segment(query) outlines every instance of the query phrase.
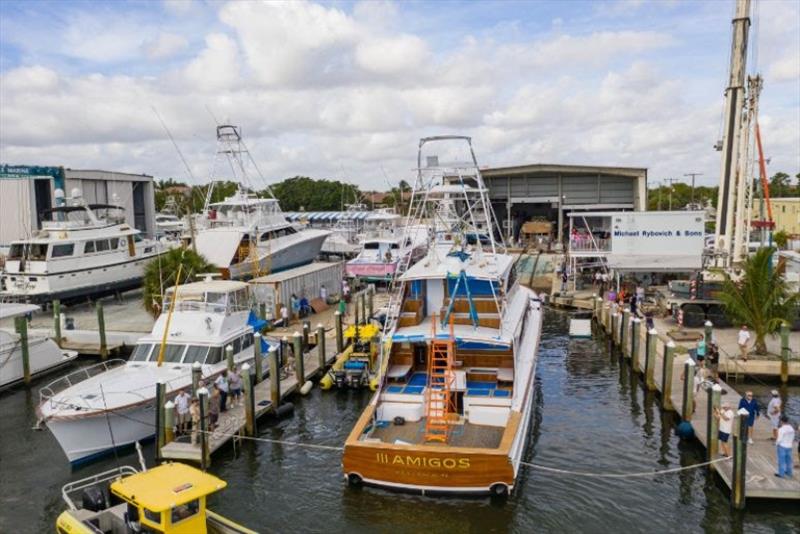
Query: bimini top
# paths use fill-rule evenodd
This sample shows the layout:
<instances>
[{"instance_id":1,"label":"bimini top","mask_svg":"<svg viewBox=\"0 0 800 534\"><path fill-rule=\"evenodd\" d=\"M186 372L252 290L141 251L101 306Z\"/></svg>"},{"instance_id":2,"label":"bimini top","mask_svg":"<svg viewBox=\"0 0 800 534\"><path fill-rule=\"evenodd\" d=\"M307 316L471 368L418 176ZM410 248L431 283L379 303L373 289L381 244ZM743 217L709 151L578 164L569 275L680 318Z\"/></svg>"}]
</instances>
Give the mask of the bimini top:
<instances>
[{"instance_id":1,"label":"bimini top","mask_svg":"<svg viewBox=\"0 0 800 534\"><path fill-rule=\"evenodd\" d=\"M137 474L126 477L112 483L110 488L112 492L129 502L134 503L154 512L162 512L205 496L223 489L227 486L226 482L214 476L182 463L167 463Z\"/></svg>"},{"instance_id":2,"label":"bimini top","mask_svg":"<svg viewBox=\"0 0 800 534\"><path fill-rule=\"evenodd\" d=\"M40 309L38 305L19 303L4 303L0 308L0 320L8 318L15 317L32 313Z\"/></svg>"},{"instance_id":3,"label":"bimini top","mask_svg":"<svg viewBox=\"0 0 800 534\"><path fill-rule=\"evenodd\" d=\"M240 281L224 280L207 280L177 286L179 299L190 298L194 296L201 296L207 293L228 293L248 288L248 284ZM167 293L174 293L175 287L167 289Z\"/></svg>"},{"instance_id":4,"label":"bimini top","mask_svg":"<svg viewBox=\"0 0 800 534\"><path fill-rule=\"evenodd\" d=\"M432 248L427 256L413 265L401 276L401 280L407 281L425 279L443 279L449 276L457 276L463 269L468 278L491 280L505 278L513 263L513 257L506 254L496 254L485 252L480 254L452 253L445 255Z\"/></svg>"}]
</instances>

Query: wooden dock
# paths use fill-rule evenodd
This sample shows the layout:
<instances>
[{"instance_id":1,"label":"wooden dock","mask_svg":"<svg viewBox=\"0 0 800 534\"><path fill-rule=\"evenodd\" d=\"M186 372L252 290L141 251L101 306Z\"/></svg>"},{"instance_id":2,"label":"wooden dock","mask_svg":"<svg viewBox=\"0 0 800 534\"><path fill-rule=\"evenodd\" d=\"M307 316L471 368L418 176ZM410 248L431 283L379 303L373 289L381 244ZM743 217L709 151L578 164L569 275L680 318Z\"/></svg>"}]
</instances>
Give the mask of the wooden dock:
<instances>
[{"instance_id":1,"label":"wooden dock","mask_svg":"<svg viewBox=\"0 0 800 534\"><path fill-rule=\"evenodd\" d=\"M238 406L229 408L226 412L220 413L217 427L211 435L208 444L210 456L232 439L244 433L245 421L245 409L243 403ZM280 381L280 388L281 400L297 391L307 379L315 375L319 370L318 345L304 354L304 380L299 381L293 372L287 377ZM169 442L161 450L161 457L165 459L178 460L185 460L200 463L202 459L201 447L198 439L198 444L194 445L185 440ZM273 410L270 398L270 382L273 377L269 376L254 386L255 404L255 418L257 419ZM325 345L325 360L328 365L337 357L335 336L326 336Z\"/></svg>"},{"instance_id":2,"label":"wooden dock","mask_svg":"<svg viewBox=\"0 0 800 534\"><path fill-rule=\"evenodd\" d=\"M650 366L652 370L648 381L646 354L647 334L644 321L640 322L638 340L633 340L632 318L626 313L627 323L623 324L622 313L614 316L607 303L595 309L594 315L601 330L606 333L631 363L633 369L645 375L645 387L659 392L662 397L662 408L684 414L683 375L685 363L689 358L686 348L677 343L671 369L665 369L664 362L666 345L671 339L659 332L653 343L653 361ZM796 471L792 479L774 477L777 467L775 444L771 439L771 424L762 411L762 416L756 419L753 438L755 442L747 446L747 460L745 474L745 498L785 500L800 500L800 477ZM694 398L696 408L689 421L697 438L704 447L708 448L708 389L702 386ZM722 390L721 403L728 402L735 414L742 396L735 388L719 379ZM733 480L733 460L713 463L711 468L716 471L727 487L732 488ZM665 397L663 393L668 382L669 395ZM671 375L671 380L667 382L664 375ZM733 433L729 443L732 449Z\"/></svg>"}]
</instances>

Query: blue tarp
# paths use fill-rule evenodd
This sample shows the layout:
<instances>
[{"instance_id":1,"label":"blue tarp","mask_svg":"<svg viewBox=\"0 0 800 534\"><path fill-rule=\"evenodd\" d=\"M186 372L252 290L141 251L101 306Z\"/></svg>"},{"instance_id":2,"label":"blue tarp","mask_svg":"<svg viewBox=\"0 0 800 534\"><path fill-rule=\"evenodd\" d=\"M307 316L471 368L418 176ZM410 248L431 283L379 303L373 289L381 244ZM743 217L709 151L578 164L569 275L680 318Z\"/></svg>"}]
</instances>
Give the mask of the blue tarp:
<instances>
[{"instance_id":1,"label":"blue tarp","mask_svg":"<svg viewBox=\"0 0 800 534\"><path fill-rule=\"evenodd\" d=\"M473 296L493 296L492 285L494 283L494 294L497 294L499 291L497 283L487 280L476 279L468 277L465 277L469 286L469 293ZM452 277L448 277L448 292L452 296L458 279L458 275ZM467 292L463 282L458 289L458 294L453 296L462 297L467 297Z\"/></svg>"}]
</instances>

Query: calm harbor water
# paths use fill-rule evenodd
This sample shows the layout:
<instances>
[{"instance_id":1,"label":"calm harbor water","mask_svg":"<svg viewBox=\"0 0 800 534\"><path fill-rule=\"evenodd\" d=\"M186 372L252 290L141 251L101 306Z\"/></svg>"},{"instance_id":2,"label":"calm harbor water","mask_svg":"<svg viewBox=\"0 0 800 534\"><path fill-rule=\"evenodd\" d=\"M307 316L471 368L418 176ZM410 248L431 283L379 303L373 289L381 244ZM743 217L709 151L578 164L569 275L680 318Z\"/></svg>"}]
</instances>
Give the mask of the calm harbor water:
<instances>
[{"instance_id":1,"label":"calm harbor water","mask_svg":"<svg viewBox=\"0 0 800 534\"><path fill-rule=\"evenodd\" d=\"M228 449L215 456L212 472L226 480L230 486L210 502L214 509L262 532L390 532L394 534L432 530L436 532L668 532L797 532L800 527L800 507L752 502L745 513L731 513L726 489L704 468L649 479L602 479L560 475L526 468L515 493L506 503L460 498L433 499L374 490L346 488L340 474L340 453L262 443L247 443L239 450ZM671 468L703 461L703 448L696 443L682 441L674 435L674 418L659 409L656 396L642 390L641 382L601 341L568 339L568 315L548 311L537 373L535 419L525 457L526 461L559 468L595 472L633 472ZM52 532L55 519L64 508L59 491L64 483L115 466L114 457L72 472L53 437L46 431L34 431L37 388L30 392L20 388L0 395L0 533ZM311 396L296 401L295 417L274 424L260 423L261 437L341 446L370 395L366 392L322 392L316 388ZM800 415L800 387L791 387L788 411L795 421ZM769 387L753 386L760 401L767 402ZM136 464L135 454L120 455L119 463ZM152 461L152 444L145 447L146 459Z\"/></svg>"}]
</instances>

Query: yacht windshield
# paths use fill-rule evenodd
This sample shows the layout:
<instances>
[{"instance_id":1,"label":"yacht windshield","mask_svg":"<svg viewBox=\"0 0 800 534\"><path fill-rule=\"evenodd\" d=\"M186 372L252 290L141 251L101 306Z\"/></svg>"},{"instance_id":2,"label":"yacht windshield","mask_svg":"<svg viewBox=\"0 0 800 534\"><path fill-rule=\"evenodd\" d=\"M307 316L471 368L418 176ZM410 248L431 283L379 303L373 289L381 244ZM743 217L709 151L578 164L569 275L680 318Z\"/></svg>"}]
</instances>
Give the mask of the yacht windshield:
<instances>
[{"instance_id":1,"label":"yacht windshield","mask_svg":"<svg viewBox=\"0 0 800 534\"><path fill-rule=\"evenodd\" d=\"M189 346L187 349L183 364L192 364L195 362L204 363L209 350L209 346Z\"/></svg>"},{"instance_id":2,"label":"yacht windshield","mask_svg":"<svg viewBox=\"0 0 800 534\"><path fill-rule=\"evenodd\" d=\"M151 351L153 344L138 344L134 349L132 354L129 361L147 361Z\"/></svg>"}]
</instances>

